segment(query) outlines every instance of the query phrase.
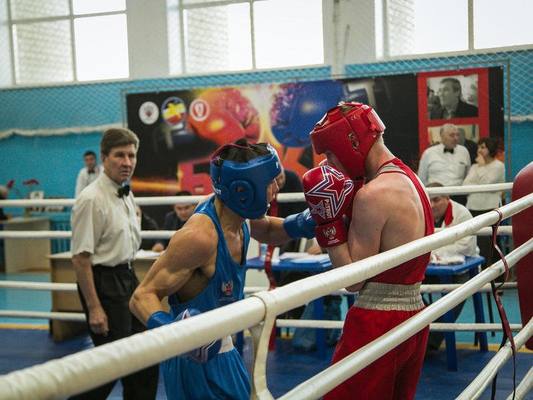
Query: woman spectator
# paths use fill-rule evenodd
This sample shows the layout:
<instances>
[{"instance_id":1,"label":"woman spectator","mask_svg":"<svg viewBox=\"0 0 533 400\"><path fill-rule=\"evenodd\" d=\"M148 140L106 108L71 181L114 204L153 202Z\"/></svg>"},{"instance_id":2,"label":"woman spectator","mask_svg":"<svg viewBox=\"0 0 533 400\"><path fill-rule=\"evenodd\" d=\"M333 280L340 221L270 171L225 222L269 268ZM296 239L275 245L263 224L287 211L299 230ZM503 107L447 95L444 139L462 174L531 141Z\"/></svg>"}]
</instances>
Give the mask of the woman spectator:
<instances>
[{"instance_id":1,"label":"woman spectator","mask_svg":"<svg viewBox=\"0 0 533 400\"><path fill-rule=\"evenodd\" d=\"M464 180L463 185L476 185L501 183L505 182L505 166L501 161L495 158L498 151L498 141L494 138L487 137L479 139L476 162L472 166ZM500 206L502 197L501 192L493 192L491 193L473 193L468 196L466 206L474 217L492 210ZM478 243L480 254L486 259L487 265L491 265L495 260L490 260L490 237L478 237Z\"/></svg>"}]
</instances>

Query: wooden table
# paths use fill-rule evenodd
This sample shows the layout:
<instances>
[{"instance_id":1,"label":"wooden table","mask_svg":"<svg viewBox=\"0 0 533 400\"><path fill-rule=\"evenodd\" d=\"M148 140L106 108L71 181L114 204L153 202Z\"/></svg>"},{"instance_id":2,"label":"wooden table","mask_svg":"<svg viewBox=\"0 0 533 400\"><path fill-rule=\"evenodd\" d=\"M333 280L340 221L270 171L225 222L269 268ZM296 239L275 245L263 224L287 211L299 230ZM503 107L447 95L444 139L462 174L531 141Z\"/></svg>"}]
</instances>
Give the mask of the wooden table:
<instances>
[{"instance_id":1,"label":"wooden table","mask_svg":"<svg viewBox=\"0 0 533 400\"><path fill-rule=\"evenodd\" d=\"M51 282L58 283L76 283L75 271L72 265L70 251L49 256L51 263ZM69 312L83 312L79 297L77 292L64 292L54 291L52 294L52 311ZM52 320L50 328L54 341L61 341L69 338L86 331L86 322L76 322ZM151 266L157 258L155 255L146 255L138 254L132 265L140 282L142 280Z\"/></svg>"},{"instance_id":2,"label":"wooden table","mask_svg":"<svg viewBox=\"0 0 533 400\"><path fill-rule=\"evenodd\" d=\"M4 239L5 269L5 273L15 273L32 270L50 270L50 261L48 257L51 251L50 239ZM0 222L4 231L45 231L50 230L50 222L48 218L42 217L17 217Z\"/></svg>"}]
</instances>

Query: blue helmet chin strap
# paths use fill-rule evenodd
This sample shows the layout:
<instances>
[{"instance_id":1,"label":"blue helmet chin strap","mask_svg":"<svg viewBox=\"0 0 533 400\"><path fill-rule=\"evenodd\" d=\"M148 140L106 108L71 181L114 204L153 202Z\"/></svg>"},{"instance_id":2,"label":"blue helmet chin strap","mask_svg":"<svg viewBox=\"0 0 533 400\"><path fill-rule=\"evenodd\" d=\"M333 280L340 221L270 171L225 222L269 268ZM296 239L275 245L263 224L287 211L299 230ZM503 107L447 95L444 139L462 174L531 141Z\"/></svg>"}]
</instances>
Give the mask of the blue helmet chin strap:
<instances>
[{"instance_id":1,"label":"blue helmet chin strap","mask_svg":"<svg viewBox=\"0 0 533 400\"><path fill-rule=\"evenodd\" d=\"M210 168L213 187L216 194L226 206L243 218L254 219L262 217L266 212L268 208L267 190L272 181L281 173L281 167L279 159L275 150L269 145L266 146L270 154L263 155L246 162L238 162L227 160L220 160L218 154L228 146L239 146L230 144L225 146L215 153L212 159Z\"/></svg>"}]
</instances>

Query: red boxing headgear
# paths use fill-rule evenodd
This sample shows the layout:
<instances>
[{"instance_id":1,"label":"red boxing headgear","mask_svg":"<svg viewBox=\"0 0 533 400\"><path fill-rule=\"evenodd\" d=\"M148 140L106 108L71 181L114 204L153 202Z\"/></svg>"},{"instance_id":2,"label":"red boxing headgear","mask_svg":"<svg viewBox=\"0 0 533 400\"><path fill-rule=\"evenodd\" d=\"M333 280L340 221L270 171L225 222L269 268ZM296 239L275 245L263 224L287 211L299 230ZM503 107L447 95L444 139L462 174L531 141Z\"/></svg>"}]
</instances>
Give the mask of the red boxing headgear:
<instances>
[{"instance_id":1,"label":"red boxing headgear","mask_svg":"<svg viewBox=\"0 0 533 400\"><path fill-rule=\"evenodd\" d=\"M309 135L315 151L318 155L329 151L337 157L351 179L358 180L365 176L365 161L370 149L381 133L385 130L385 126L375 111L370 106L355 102L342 103L328 111L325 115L315 126Z\"/></svg>"}]
</instances>

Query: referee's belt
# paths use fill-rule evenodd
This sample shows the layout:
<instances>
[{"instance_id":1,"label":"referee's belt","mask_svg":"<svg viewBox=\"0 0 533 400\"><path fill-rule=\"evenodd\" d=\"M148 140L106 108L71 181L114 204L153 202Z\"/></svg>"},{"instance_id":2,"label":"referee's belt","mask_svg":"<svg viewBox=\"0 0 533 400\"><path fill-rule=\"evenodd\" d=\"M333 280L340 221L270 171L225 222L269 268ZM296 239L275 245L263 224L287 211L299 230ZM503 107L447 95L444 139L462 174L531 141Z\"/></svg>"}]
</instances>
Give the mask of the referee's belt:
<instances>
[{"instance_id":1,"label":"referee's belt","mask_svg":"<svg viewBox=\"0 0 533 400\"><path fill-rule=\"evenodd\" d=\"M100 264L93 265L93 268L97 268L109 270L116 270L114 271L123 270L130 270L132 269L132 265L131 261L127 261L129 262L119 264L114 266L111 266Z\"/></svg>"}]
</instances>

